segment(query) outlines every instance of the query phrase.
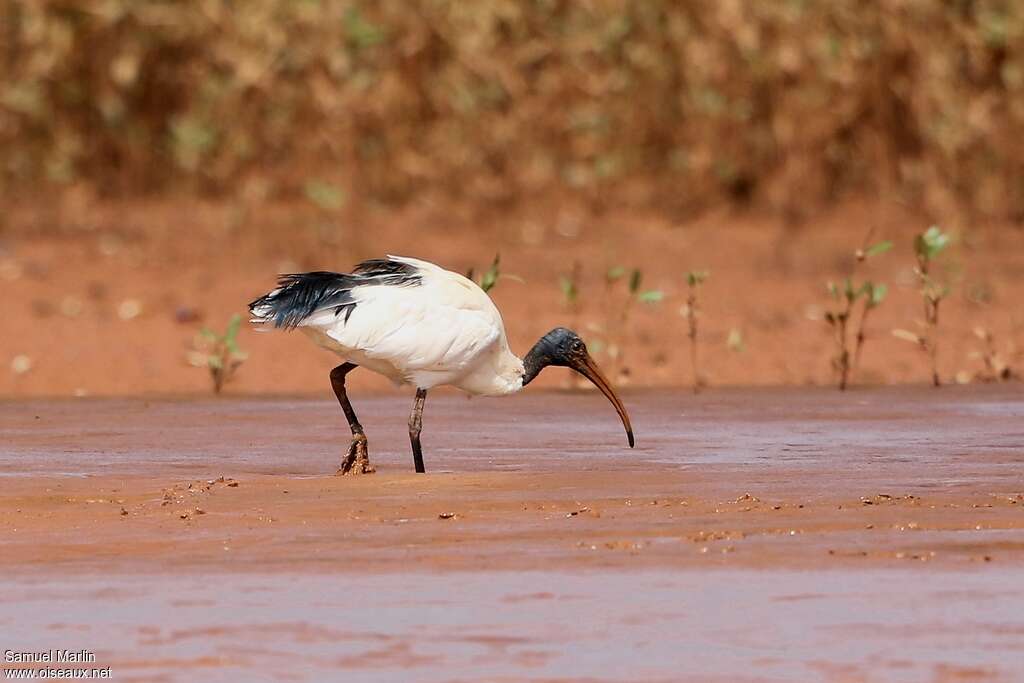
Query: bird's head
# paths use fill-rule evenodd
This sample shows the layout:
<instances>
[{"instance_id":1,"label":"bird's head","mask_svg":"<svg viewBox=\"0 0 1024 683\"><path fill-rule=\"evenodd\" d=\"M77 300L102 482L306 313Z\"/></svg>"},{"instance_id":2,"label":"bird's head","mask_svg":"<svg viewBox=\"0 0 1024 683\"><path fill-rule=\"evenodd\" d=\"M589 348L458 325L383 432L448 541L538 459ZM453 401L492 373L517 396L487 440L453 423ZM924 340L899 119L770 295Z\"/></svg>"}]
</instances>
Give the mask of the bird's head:
<instances>
[{"instance_id":1,"label":"bird's head","mask_svg":"<svg viewBox=\"0 0 1024 683\"><path fill-rule=\"evenodd\" d=\"M545 334L533 347L523 359L525 373L523 379L524 386L531 382L546 366L559 366L568 367L590 380L612 403L619 415L627 434L629 446L634 447L634 438L628 414L623 404L589 353L585 344L578 334L566 328L558 327Z\"/></svg>"}]
</instances>

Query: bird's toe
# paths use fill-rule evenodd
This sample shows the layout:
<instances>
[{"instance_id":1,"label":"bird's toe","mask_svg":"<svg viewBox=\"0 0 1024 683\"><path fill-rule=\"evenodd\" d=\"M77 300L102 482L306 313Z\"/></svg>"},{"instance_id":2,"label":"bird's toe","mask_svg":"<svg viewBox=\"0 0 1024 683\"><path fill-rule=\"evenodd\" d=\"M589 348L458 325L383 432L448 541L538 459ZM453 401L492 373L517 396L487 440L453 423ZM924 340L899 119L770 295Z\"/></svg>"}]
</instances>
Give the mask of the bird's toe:
<instances>
[{"instance_id":1,"label":"bird's toe","mask_svg":"<svg viewBox=\"0 0 1024 683\"><path fill-rule=\"evenodd\" d=\"M337 475L350 475L369 474L375 472L375 468L369 463L368 444L365 435L360 434L353 437L345 457L343 459L341 465L337 471Z\"/></svg>"}]
</instances>

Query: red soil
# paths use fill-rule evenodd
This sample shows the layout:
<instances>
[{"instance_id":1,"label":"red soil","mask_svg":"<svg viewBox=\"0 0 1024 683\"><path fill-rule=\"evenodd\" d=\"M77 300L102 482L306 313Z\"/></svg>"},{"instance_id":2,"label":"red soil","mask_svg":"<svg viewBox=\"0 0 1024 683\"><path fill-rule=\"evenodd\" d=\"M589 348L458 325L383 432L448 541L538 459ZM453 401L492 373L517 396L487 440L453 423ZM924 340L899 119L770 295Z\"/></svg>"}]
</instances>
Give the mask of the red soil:
<instances>
[{"instance_id":1,"label":"red soil","mask_svg":"<svg viewBox=\"0 0 1024 683\"><path fill-rule=\"evenodd\" d=\"M890 297L871 319L863 364L854 382L880 384L928 381L925 357L914 345L891 336L892 328L916 329L922 306L913 280L912 234L928 225L924 217L852 203L798 230L755 214L716 213L682 224L657 216L613 215L591 218L569 207L545 208L479 222L430 207L393 214L367 214L358 224L326 216L303 205L264 207L189 202L97 203L72 197L59 197L52 206L13 207L6 219L7 236L0 238L0 274L5 294L3 333L0 337L0 396L175 394L210 392L206 371L186 365L186 351L202 323L222 329L233 312L244 312L247 301L271 288L277 272L311 269L344 270L364 258L390 253L420 256L459 271L485 267L499 250L505 271L524 280L506 279L493 291L515 350L523 353L538 336L557 323L576 327L593 342L608 338L600 329L607 317L603 274L611 264L643 268L645 286L665 291L662 303L636 306L627 325L612 324L622 345L631 384L661 386L688 384L692 378L682 308L686 298L685 271L706 268L712 273L701 294L701 371L709 385L826 384L833 381L831 336L821 317L826 304L825 283L849 272L852 252L872 225L878 237L896 240L897 248L867 265L862 274L890 285ZM940 371L946 381L971 378L982 369L974 327L991 329L1001 356L1018 365L1024 317L1018 304L1024 297L1024 232L1008 226L978 226L964 234L947 261L953 294L941 307ZM245 328L239 341L250 356L226 391L233 393L329 393L328 372L337 360L294 334L257 334ZM583 264L579 312L571 312L561 303L558 276L569 273L575 260ZM358 372L350 378L355 388L390 391L386 381ZM29 370L15 373L12 364L27 356ZM559 386L563 377L543 376L542 384Z\"/></svg>"}]
</instances>

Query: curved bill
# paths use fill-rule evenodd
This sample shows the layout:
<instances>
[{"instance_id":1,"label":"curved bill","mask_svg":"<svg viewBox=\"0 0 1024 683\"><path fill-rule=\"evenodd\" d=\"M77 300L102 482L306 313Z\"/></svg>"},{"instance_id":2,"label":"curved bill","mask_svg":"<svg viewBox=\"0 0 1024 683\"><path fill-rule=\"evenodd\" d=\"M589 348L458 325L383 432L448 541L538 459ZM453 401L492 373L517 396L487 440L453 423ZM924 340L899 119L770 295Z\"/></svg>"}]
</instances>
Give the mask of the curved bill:
<instances>
[{"instance_id":1,"label":"curved bill","mask_svg":"<svg viewBox=\"0 0 1024 683\"><path fill-rule=\"evenodd\" d=\"M621 419L627 435L629 447L634 448L634 437L629 417L623 404L589 354L585 354L582 358L574 358L570 366L574 370L582 375L592 382L614 406Z\"/></svg>"}]
</instances>

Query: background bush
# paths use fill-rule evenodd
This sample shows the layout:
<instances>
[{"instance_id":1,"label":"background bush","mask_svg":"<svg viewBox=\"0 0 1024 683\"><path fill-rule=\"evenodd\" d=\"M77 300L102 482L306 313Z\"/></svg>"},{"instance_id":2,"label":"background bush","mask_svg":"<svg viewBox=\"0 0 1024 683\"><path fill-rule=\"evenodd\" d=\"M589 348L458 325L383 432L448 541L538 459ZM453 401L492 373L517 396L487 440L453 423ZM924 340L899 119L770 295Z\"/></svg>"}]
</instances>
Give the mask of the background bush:
<instances>
[{"instance_id":1,"label":"background bush","mask_svg":"<svg viewBox=\"0 0 1024 683\"><path fill-rule=\"evenodd\" d=\"M7 195L44 184L86 183L104 195L130 195L172 190L199 193L235 193L255 187L272 196L304 195L328 206L352 199L398 204L424 193L498 206L549 192L569 192L598 207L609 202L693 210L717 203L760 200L795 218L845 193L867 191L937 209L955 206L971 215L1024 220L1024 3L1008 0L688 0L244 0L7 0L0 10L0 187Z\"/></svg>"}]
</instances>

